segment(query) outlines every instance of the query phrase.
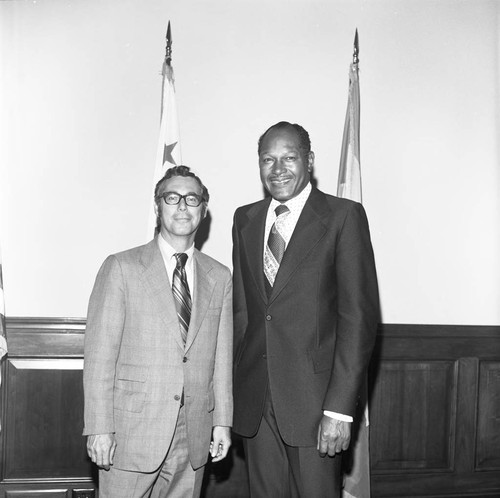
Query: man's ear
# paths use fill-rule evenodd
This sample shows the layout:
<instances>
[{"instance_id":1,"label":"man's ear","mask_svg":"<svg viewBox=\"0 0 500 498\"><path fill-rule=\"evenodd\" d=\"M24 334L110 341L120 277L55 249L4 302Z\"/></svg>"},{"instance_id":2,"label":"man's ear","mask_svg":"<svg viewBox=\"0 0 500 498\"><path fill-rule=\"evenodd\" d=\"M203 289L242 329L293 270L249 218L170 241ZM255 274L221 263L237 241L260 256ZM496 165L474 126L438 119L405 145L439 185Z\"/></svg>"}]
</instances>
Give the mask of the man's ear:
<instances>
[{"instance_id":1,"label":"man's ear","mask_svg":"<svg viewBox=\"0 0 500 498\"><path fill-rule=\"evenodd\" d=\"M314 166L314 164L315 156L313 151L310 151L308 154L308 171L311 172Z\"/></svg>"}]
</instances>

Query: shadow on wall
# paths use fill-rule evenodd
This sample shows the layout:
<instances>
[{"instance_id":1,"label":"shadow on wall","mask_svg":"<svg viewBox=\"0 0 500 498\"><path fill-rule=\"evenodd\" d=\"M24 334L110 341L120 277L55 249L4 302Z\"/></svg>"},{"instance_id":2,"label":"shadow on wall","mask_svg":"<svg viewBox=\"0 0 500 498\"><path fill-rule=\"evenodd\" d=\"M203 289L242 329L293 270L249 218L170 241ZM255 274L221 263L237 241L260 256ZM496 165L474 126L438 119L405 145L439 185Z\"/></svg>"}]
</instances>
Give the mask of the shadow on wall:
<instances>
[{"instance_id":1,"label":"shadow on wall","mask_svg":"<svg viewBox=\"0 0 500 498\"><path fill-rule=\"evenodd\" d=\"M206 217L204 219L201 223L197 231L195 238L195 248L201 251L203 246L208 239L211 225L212 219L210 211L207 211Z\"/></svg>"}]
</instances>

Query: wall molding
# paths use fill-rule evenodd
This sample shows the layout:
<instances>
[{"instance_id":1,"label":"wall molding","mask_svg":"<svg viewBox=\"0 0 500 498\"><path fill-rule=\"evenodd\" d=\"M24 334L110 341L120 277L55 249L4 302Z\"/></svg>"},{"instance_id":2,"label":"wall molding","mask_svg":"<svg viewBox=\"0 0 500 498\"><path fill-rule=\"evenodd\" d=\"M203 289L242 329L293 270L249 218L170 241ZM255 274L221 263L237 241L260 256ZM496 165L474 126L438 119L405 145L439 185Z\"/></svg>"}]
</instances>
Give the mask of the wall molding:
<instances>
[{"instance_id":1,"label":"wall molding","mask_svg":"<svg viewBox=\"0 0 500 498\"><path fill-rule=\"evenodd\" d=\"M52 358L65 357L83 358L83 342L86 322L85 318L6 317L6 330L8 353L9 358L23 357L42 358L48 357Z\"/></svg>"}]
</instances>

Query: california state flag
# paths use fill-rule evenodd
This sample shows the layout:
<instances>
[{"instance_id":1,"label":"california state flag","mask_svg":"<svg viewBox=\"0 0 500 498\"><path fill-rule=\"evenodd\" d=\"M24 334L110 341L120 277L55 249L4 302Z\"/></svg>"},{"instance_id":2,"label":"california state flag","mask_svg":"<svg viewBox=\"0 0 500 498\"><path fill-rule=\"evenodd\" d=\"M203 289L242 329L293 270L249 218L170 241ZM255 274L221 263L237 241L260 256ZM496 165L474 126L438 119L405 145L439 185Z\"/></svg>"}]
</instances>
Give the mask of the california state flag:
<instances>
[{"instance_id":1,"label":"california state flag","mask_svg":"<svg viewBox=\"0 0 500 498\"><path fill-rule=\"evenodd\" d=\"M160 131L156 158L153 185L153 189L157 182L161 179L168 168L182 164L181 159L181 150L179 129L176 104L173 67L166 60L163 64L162 76L163 74L162 101L162 105ZM149 235L153 234L156 224L156 218L152 207L149 223L148 230Z\"/></svg>"}]
</instances>

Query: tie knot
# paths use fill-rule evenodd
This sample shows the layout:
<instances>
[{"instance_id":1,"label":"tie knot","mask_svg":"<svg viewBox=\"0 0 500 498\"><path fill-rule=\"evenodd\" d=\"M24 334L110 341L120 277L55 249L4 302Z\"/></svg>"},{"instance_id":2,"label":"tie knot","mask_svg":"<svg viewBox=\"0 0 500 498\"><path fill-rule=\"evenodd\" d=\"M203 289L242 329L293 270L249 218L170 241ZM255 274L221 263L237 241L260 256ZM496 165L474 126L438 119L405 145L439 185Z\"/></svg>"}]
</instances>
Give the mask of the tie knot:
<instances>
[{"instance_id":1,"label":"tie knot","mask_svg":"<svg viewBox=\"0 0 500 498\"><path fill-rule=\"evenodd\" d=\"M289 212L289 208L284 204L279 204L275 209L276 216L278 217L285 213Z\"/></svg>"},{"instance_id":2,"label":"tie knot","mask_svg":"<svg viewBox=\"0 0 500 498\"><path fill-rule=\"evenodd\" d=\"M177 265L176 263L177 268L183 268L185 265L188 258L188 255L185 253L175 253L174 255L177 261Z\"/></svg>"}]
</instances>

